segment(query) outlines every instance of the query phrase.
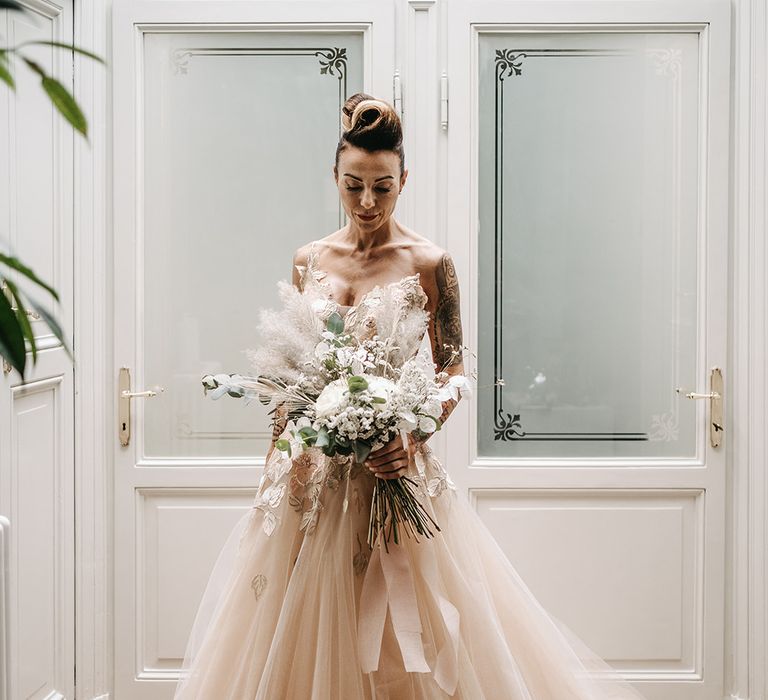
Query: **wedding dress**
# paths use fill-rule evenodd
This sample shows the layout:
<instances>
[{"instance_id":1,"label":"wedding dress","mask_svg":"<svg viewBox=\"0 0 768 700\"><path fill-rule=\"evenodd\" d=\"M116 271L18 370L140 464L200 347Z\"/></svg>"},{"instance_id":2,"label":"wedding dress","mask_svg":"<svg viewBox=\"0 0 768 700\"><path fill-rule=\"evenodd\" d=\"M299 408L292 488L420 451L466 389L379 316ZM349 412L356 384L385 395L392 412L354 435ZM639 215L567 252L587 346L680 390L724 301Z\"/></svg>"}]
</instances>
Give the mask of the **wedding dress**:
<instances>
[{"instance_id":1,"label":"wedding dress","mask_svg":"<svg viewBox=\"0 0 768 700\"><path fill-rule=\"evenodd\" d=\"M368 468L342 456L327 457L315 447L293 456L289 471L278 470L279 450L271 453L251 509L241 517L227 539L214 566L194 620L174 698L180 700L436 700L450 697L465 700L645 700L636 690L564 624L542 607L513 567L464 494L459 491L427 443L421 445L407 474L419 482L422 501L441 530L418 542L401 534L400 545L368 546L369 513L375 477ZM343 307L333 301L313 249L302 272L302 290L312 290L345 317L345 328L360 333L371 332L371 310L383 301L423 309L428 300L416 274L370 291L357 306Z\"/></svg>"}]
</instances>

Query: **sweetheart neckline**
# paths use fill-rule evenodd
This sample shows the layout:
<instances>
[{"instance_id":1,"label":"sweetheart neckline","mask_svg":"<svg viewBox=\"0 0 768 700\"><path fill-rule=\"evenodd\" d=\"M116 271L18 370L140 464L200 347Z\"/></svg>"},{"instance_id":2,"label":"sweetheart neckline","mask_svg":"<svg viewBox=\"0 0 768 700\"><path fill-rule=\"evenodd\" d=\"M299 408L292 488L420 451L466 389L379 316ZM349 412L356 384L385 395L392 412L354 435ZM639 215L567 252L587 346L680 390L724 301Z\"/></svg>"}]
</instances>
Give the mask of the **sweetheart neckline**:
<instances>
[{"instance_id":1,"label":"sweetheart neckline","mask_svg":"<svg viewBox=\"0 0 768 700\"><path fill-rule=\"evenodd\" d=\"M362 296L360 300L357 304L349 305L344 305L335 300L328 289L329 283L321 278L316 280L325 291L327 300L335 304L337 307L349 310L360 307L373 292L394 286L400 285L407 280L412 278L416 278L416 283L423 294L427 297L426 292L420 282L420 271L409 275L404 276L398 280L387 283L383 285L377 284ZM307 262L310 273L312 269L323 274L325 278L328 273L314 263L313 254L317 256L316 252L312 251Z\"/></svg>"},{"instance_id":2,"label":"sweetheart neckline","mask_svg":"<svg viewBox=\"0 0 768 700\"><path fill-rule=\"evenodd\" d=\"M384 285L376 284L364 294L360 297L360 301L355 304L341 304L333 298L326 289L327 299L335 304L338 308L347 310L356 309L363 305L368 297L377 290L381 290L400 285L404 282L414 277L417 279L416 283L425 296L427 294L418 279L422 273L416 271L414 274L406 276L392 282L388 282ZM314 268L318 270L321 268Z\"/></svg>"}]
</instances>

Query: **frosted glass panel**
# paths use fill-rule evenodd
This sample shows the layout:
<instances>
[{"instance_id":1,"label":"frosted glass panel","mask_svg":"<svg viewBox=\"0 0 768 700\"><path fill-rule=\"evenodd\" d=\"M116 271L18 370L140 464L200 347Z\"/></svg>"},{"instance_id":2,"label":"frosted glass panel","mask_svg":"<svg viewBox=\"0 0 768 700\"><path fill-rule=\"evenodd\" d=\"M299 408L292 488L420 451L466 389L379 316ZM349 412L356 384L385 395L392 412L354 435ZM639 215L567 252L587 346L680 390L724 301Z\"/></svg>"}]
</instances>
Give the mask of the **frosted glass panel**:
<instances>
[{"instance_id":1,"label":"frosted glass panel","mask_svg":"<svg viewBox=\"0 0 768 700\"><path fill-rule=\"evenodd\" d=\"M277 306L276 280L291 278L292 253L299 245L331 233L346 222L332 173L340 127L340 110L347 96L362 90L362 35L358 33L160 33L146 35L144 47L143 255L143 308L138 311L143 325L143 377L136 384L165 386L166 393L143 403L145 455L153 457L216 456L264 456L269 444L267 409L257 402L246 406L242 400L224 396L216 402L203 395L201 377L208 372L250 372L244 350L257 345L256 327L258 307Z\"/></svg>"},{"instance_id":2,"label":"frosted glass panel","mask_svg":"<svg viewBox=\"0 0 768 700\"><path fill-rule=\"evenodd\" d=\"M696 386L697 324L698 34L678 33L492 34L481 34L479 46L479 377L478 455L492 457L677 457L694 455L696 404L674 392L677 386L690 391Z\"/></svg>"}]
</instances>

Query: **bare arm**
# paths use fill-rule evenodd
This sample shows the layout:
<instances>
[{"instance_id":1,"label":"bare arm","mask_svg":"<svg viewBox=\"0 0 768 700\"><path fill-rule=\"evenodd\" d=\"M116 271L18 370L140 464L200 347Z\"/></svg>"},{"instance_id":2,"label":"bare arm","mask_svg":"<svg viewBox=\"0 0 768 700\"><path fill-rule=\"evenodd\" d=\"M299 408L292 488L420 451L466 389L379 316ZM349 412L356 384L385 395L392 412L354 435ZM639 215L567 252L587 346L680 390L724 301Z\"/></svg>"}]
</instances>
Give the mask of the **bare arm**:
<instances>
[{"instance_id":1,"label":"bare arm","mask_svg":"<svg viewBox=\"0 0 768 700\"><path fill-rule=\"evenodd\" d=\"M433 317L430 321L429 332L433 356L437 371L445 371L448 375L464 374L463 355L463 338L460 308L460 299L458 279L451 256L447 252L442 255L435 271L436 286L438 291L436 309ZM448 399L442 402L443 409L439 420L444 423L457 405L459 400ZM432 433L425 435L423 441L428 440Z\"/></svg>"}]
</instances>

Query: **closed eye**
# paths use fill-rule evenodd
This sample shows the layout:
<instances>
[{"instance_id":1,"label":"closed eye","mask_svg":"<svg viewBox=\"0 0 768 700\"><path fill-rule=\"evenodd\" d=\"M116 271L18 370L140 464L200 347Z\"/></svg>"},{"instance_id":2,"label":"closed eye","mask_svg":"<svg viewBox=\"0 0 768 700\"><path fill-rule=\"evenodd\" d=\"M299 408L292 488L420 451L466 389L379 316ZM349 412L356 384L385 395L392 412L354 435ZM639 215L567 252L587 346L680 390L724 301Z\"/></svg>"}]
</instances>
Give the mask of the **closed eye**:
<instances>
[{"instance_id":1,"label":"closed eye","mask_svg":"<svg viewBox=\"0 0 768 700\"><path fill-rule=\"evenodd\" d=\"M387 188L379 187L376 190L383 193L387 193L391 191L391 188ZM347 191L358 191L363 188L358 187L354 187L346 186Z\"/></svg>"}]
</instances>

